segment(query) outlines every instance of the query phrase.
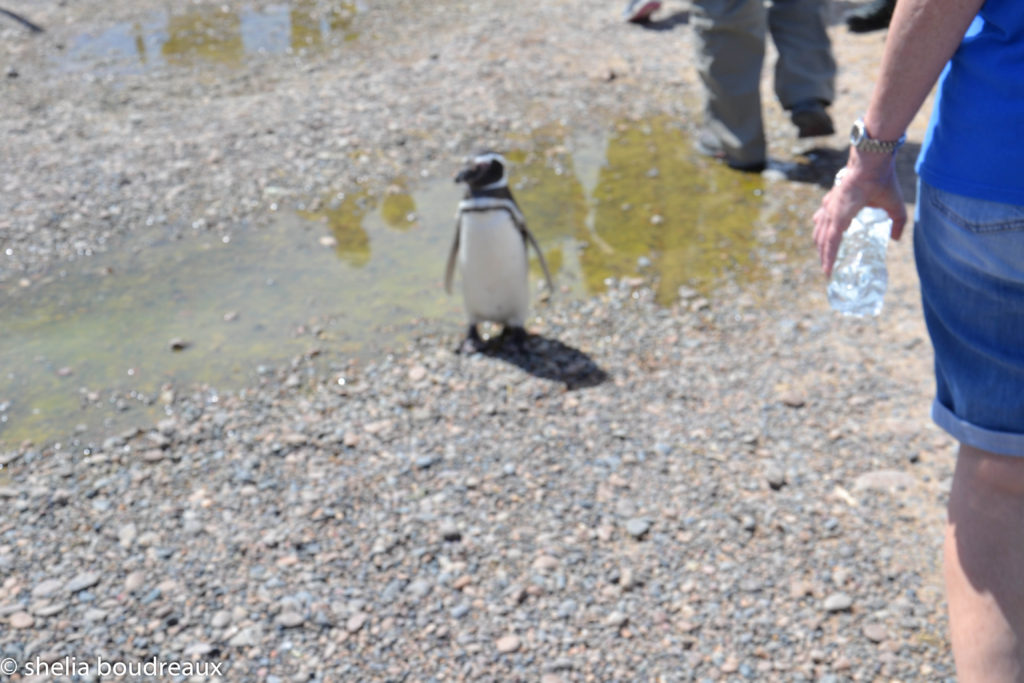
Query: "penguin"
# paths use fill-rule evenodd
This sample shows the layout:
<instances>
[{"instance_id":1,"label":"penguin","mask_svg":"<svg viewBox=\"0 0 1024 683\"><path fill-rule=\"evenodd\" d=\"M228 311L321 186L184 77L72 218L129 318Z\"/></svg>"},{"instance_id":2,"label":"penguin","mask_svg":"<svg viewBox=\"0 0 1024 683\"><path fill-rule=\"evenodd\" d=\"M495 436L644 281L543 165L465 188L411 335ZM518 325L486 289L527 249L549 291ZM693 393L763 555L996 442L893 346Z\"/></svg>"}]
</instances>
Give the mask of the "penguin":
<instances>
[{"instance_id":1,"label":"penguin","mask_svg":"<svg viewBox=\"0 0 1024 683\"><path fill-rule=\"evenodd\" d=\"M529 308L528 246L532 246L537 253L549 292L553 289L550 273L537 241L527 227L524 217L509 188L506 173L507 162L500 154L488 151L475 155L454 178L456 183L464 183L468 186L457 210L454 240L448 257L445 275L445 289L450 295L456 263L461 274L463 303L469 322L467 336L459 350L481 350L485 347L477 326L482 322L493 322L503 325L501 339L510 338L519 346L527 336L524 327Z\"/></svg>"}]
</instances>

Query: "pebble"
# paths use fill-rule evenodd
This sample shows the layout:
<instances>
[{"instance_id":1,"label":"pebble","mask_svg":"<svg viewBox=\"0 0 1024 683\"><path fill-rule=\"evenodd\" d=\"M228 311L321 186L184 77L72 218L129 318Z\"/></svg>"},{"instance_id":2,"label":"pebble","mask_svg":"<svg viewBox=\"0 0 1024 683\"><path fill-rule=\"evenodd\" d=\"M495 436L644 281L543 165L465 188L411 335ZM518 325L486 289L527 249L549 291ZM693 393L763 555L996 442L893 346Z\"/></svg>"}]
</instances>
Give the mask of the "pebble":
<instances>
[{"instance_id":1,"label":"pebble","mask_svg":"<svg viewBox=\"0 0 1024 683\"><path fill-rule=\"evenodd\" d=\"M887 639L888 635L887 629L884 625L875 623L864 624L862 631L865 637L872 642L879 643Z\"/></svg>"},{"instance_id":2,"label":"pebble","mask_svg":"<svg viewBox=\"0 0 1024 683\"><path fill-rule=\"evenodd\" d=\"M35 621L32 615L27 612L19 611L10 615L9 620L9 625L15 629L26 629L30 628L34 625Z\"/></svg>"},{"instance_id":3,"label":"pebble","mask_svg":"<svg viewBox=\"0 0 1024 683\"><path fill-rule=\"evenodd\" d=\"M95 608L88 608L82 617L88 622L99 622L104 621L107 617L108 613L106 610Z\"/></svg>"},{"instance_id":4,"label":"pebble","mask_svg":"<svg viewBox=\"0 0 1024 683\"><path fill-rule=\"evenodd\" d=\"M605 622L607 625L615 628L620 628L626 625L629 620L628 616L624 613L619 611L615 611L606 616Z\"/></svg>"},{"instance_id":5,"label":"pebble","mask_svg":"<svg viewBox=\"0 0 1024 683\"><path fill-rule=\"evenodd\" d=\"M124 590L130 593L139 590L144 585L146 578L144 571L133 571L124 580Z\"/></svg>"},{"instance_id":6,"label":"pebble","mask_svg":"<svg viewBox=\"0 0 1024 683\"><path fill-rule=\"evenodd\" d=\"M128 523L119 528L118 535L119 542L122 547L129 548L133 543L137 535L137 530L134 523Z\"/></svg>"},{"instance_id":7,"label":"pebble","mask_svg":"<svg viewBox=\"0 0 1024 683\"><path fill-rule=\"evenodd\" d=\"M211 618L210 624L214 628L223 629L232 623L232 616L230 612L226 610L217 610Z\"/></svg>"},{"instance_id":8,"label":"pebble","mask_svg":"<svg viewBox=\"0 0 1024 683\"><path fill-rule=\"evenodd\" d=\"M437 456L430 454L417 456L415 459L415 464L418 469L427 469L433 466L437 461Z\"/></svg>"},{"instance_id":9,"label":"pebble","mask_svg":"<svg viewBox=\"0 0 1024 683\"><path fill-rule=\"evenodd\" d=\"M509 634L501 637L496 641L495 645L498 652L504 654L509 654L518 651L522 645L519 637L513 634Z\"/></svg>"},{"instance_id":10,"label":"pebble","mask_svg":"<svg viewBox=\"0 0 1024 683\"><path fill-rule=\"evenodd\" d=\"M96 586L100 581L101 577L99 573L95 572L84 572L77 575L65 584L64 589L66 592L74 594Z\"/></svg>"},{"instance_id":11,"label":"pebble","mask_svg":"<svg viewBox=\"0 0 1024 683\"><path fill-rule=\"evenodd\" d=\"M635 517L628 520L626 524L626 529L629 535L639 540L646 536L652 526L651 520L647 518Z\"/></svg>"},{"instance_id":12,"label":"pebble","mask_svg":"<svg viewBox=\"0 0 1024 683\"><path fill-rule=\"evenodd\" d=\"M543 555L534 560L533 565L532 564L534 570L545 573L553 571L558 568L559 562L557 558L547 555Z\"/></svg>"},{"instance_id":13,"label":"pebble","mask_svg":"<svg viewBox=\"0 0 1024 683\"><path fill-rule=\"evenodd\" d=\"M406 589L406 593L415 600L420 600L427 596L432 591L432 586L429 581L422 579L418 579L411 582Z\"/></svg>"},{"instance_id":14,"label":"pebble","mask_svg":"<svg viewBox=\"0 0 1024 683\"><path fill-rule=\"evenodd\" d=\"M347 631L350 633L355 633L362 629L368 620L368 615L361 612L352 615L348 619L345 626Z\"/></svg>"},{"instance_id":15,"label":"pebble","mask_svg":"<svg viewBox=\"0 0 1024 683\"><path fill-rule=\"evenodd\" d=\"M36 585L32 590L31 594L33 598L42 598L49 597L57 593L65 584L65 582L57 579L47 579Z\"/></svg>"},{"instance_id":16,"label":"pebble","mask_svg":"<svg viewBox=\"0 0 1024 683\"><path fill-rule=\"evenodd\" d=\"M561 619L568 619L574 616L578 608L578 604L576 600L572 599L566 599L560 603L557 609L556 616Z\"/></svg>"},{"instance_id":17,"label":"pebble","mask_svg":"<svg viewBox=\"0 0 1024 683\"><path fill-rule=\"evenodd\" d=\"M457 523L453 520L446 520L442 525L440 529L440 533L443 540L449 542L455 542L460 541L462 537L462 533Z\"/></svg>"},{"instance_id":18,"label":"pebble","mask_svg":"<svg viewBox=\"0 0 1024 683\"><path fill-rule=\"evenodd\" d=\"M67 603L59 602L54 603L40 603L32 605L31 612L37 616L46 617L53 616L65 610Z\"/></svg>"},{"instance_id":19,"label":"pebble","mask_svg":"<svg viewBox=\"0 0 1024 683\"><path fill-rule=\"evenodd\" d=\"M900 491L914 488L916 481L915 477L909 473L896 470L875 470L861 475L856 478L853 485L855 491L873 490L878 491Z\"/></svg>"},{"instance_id":20,"label":"pebble","mask_svg":"<svg viewBox=\"0 0 1024 683\"><path fill-rule=\"evenodd\" d=\"M295 628L302 625L305 621L305 617L297 612L291 611L286 611L279 614L275 619L275 624L283 628Z\"/></svg>"},{"instance_id":21,"label":"pebble","mask_svg":"<svg viewBox=\"0 0 1024 683\"><path fill-rule=\"evenodd\" d=\"M767 466L764 471L765 480L766 480L772 490L780 490L786 483L786 477L785 473L780 467L774 466Z\"/></svg>"},{"instance_id":22,"label":"pebble","mask_svg":"<svg viewBox=\"0 0 1024 683\"><path fill-rule=\"evenodd\" d=\"M631 566L621 566L619 572L618 585L622 590L627 591L633 588L636 584L636 578Z\"/></svg>"},{"instance_id":23,"label":"pebble","mask_svg":"<svg viewBox=\"0 0 1024 683\"><path fill-rule=\"evenodd\" d=\"M823 608L828 612L839 612L849 610L853 604L853 599L848 594L841 592L833 593L826 597L823 603Z\"/></svg>"},{"instance_id":24,"label":"pebble","mask_svg":"<svg viewBox=\"0 0 1024 683\"><path fill-rule=\"evenodd\" d=\"M228 640L228 644L232 647L252 647L258 645L260 641L260 637L258 633L255 629L250 627L242 629Z\"/></svg>"},{"instance_id":25,"label":"pebble","mask_svg":"<svg viewBox=\"0 0 1024 683\"><path fill-rule=\"evenodd\" d=\"M780 396L780 400L785 406L793 408L802 408L806 403L806 399L803 394L793 391L789 391L784 393Z\"/></svg>"}]
</instances>

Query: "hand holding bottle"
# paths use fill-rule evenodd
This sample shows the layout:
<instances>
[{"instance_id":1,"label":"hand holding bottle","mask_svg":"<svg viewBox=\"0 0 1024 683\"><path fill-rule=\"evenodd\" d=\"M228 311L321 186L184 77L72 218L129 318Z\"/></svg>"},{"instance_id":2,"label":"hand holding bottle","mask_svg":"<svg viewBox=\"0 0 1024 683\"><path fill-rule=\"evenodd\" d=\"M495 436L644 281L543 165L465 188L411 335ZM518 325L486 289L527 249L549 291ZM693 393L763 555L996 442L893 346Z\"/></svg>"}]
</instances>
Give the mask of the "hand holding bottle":
<instances>
[{"instance_id":1,"label":"hand holding bottle","mask_svg":"<svg viewBox=\"0 0 1024 683\"><path fill-rule=\"evenodd\" d=\"M851 148L850 158L841 183L833 187L824 197L821 205L814 215L814 238L818 248L822 270L827 277L831 275L843 234L850 225L854 217L866 206L876 207L885 211L892 220L891 239L899 240L908 216L896 176L894 161L890 155L863 153Z\"/></svg>"}]
</instances>

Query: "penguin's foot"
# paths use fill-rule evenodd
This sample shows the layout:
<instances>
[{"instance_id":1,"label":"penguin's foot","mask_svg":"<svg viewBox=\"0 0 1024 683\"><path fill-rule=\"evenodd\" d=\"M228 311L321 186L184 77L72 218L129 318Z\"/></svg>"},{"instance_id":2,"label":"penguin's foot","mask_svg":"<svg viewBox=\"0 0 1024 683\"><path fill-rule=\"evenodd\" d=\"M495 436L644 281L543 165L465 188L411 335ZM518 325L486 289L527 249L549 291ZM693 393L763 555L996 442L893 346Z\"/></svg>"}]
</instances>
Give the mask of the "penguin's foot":
<instances>
[{"instance_id":1,"label":"penguin's foot","mask_svg":"<svg viewBox=\"0 0 1024 683\"><path fill-rule=\"evenodd\" d=\"M505 326L502 331L500 339L502 346L511 346L513 350L520 351L525 350L526 341L529 335L523 326Z\"/></svg>"},{"instance_id":2,"label":"penguin's foot","mask_svg":"<svg viewBox=\"0 0 1024 683\"><path fill-rule=\"evenodd\" d=\"M486 344L480 335L476 325L469 325L467 332L467 336L455 350L456 353L464 353L466 354L480 352L486 348Z\"/></svg>"}]
</instances>

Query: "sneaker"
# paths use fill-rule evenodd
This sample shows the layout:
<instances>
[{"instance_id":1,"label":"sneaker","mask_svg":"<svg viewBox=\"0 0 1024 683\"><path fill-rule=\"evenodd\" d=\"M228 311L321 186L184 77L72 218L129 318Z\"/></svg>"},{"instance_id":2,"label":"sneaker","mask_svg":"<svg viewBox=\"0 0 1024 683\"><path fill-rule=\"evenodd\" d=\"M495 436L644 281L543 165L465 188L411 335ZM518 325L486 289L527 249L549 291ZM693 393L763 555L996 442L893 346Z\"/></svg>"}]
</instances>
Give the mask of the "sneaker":
<instances>
[{"instance_id":1,"label":"sneaker","mask_svg":"<svg viewBox=\"0 0 1024 683\"><path fill-rule=\"evenodd\" d=\"M650 15L659 9L662 3L656 0L630 0L623 12L623 16L628 22L637 23L645 23L650 21Z\"/></svg>"},{"instance_id":2,"label":"sneaker","mask_svg":"<svg viewBox=\"0 0 1024 683\"><path fill-rule=\"evenodd\" d=\"M795 105L790 112L792 123L797 126L800 138L824 136L833 134L835 131L833 121L826 111L824 103L818 100L812 100Z\"/></svg>"},{"instance_id":3,"label":"sneaker","mask_svg":"<svg viewBox=\"0 0 1024 683\"><path fill-rule=\"evenodd\" d=\"M766 161L744 162L739 162L729 158L727 154L720 148L718 142L710 132L703 130L698 136L695 146L697 152L704 156L712 158L725 163L728 167L742 172L759 173L763 171L768 167Z\"/></svg>"},{"instance_id":4,"label":"sneaker","mask_svg":"<svg viewBox=\"0 0 1024 683\"><path fill-rule=\"evenodd\" d=\"M849 30L853 32L861 33L884 29L888 27L895 7L896 0L876 0L848 14L845 19Z\"/></svg>"}]
</instances>

